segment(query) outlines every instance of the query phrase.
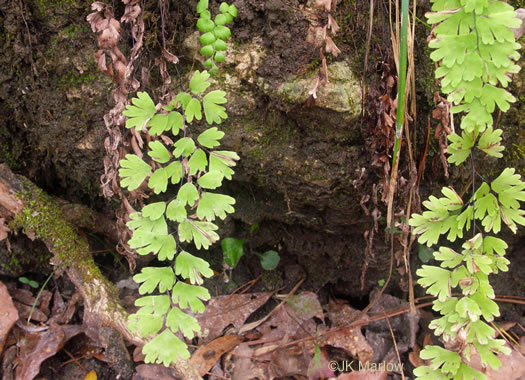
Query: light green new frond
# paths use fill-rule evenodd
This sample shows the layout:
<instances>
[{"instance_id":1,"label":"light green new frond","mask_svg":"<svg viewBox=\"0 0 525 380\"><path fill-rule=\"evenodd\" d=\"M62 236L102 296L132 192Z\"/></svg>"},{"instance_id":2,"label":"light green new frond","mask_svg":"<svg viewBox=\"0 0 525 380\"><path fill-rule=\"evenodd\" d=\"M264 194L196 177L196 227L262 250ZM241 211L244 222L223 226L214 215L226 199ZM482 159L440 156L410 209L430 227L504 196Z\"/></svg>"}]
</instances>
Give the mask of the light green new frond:
<instances>
[{"instance_id":1,"label":"light green new frond","mask_svg":"<svg viewBox=\"0 0 525 380\"><path fill-rule=\"evenodd\" d=\"M182 176L182 165L180 161L175 161L171 163L166 167L168 178L171 178L171 182L172 184L176 184L181 180Z\"/></svg>"},{"instance_id":2,"label":"light green new frond","mask_svg":"<svg viewBox=\"0 0 525 380\"><path fill-rule=\"evenodd\" d=\"M189 279L192 284L196 284L201 285L203 282L202 276L208 278L213 275L213 270L210 270L209 263L202 259L194 256L184 250L177 256L175 268L176 274L181 276L185 279Z\"/></svg>"},{"instance_id":3,"label":"light green new frond","mask_svg":"<svg viewBox=\"0 0 525 380\"><path fill-rule=\"evenodd\" d=\"M517 232L517 225L525 225L525 218L522 216L525 215L525 210L518 209L505 207L503 206L501 209L501 218L503 221L512 232L515 233Z\"/></svg>"},{"instance_id":4,"label":"light green new frond","mask_svg":"<svg viewBox=\"0 0 525 380\"><path fill-rule=\"evenodd\" d=\"M164 316L167 313L170 307L170 301L169 296L165 295L157 295L155 296L147 296L139 298L135 301L135 306L141 306L137 313L142 314L152 314Z\"/></svg>"},{"instance_id":5,"label":"light green new frond","mask_svg":"<svg viewBox=\"0 0 525 380\"><path fill-rule=\"evenodd\" d=\"M518 28L521 24L520 19L517 18L516 13L512 6L508 4L501 1L494 1L489 4L487 14L490 21L491 25L500 26L505 26L507 29L512 28ZM514 37L510 41L514 42Z\"/></svg>"},{"instance_id":6,"label":"light green new frond","mask_svg":"<svg viewBox=\"0 0 525 380\"><path fill-rule=\"evenodd\" d=\"M212 127L203 132L198 136L197 140L199 144L207 148L211 149L215 147L220 145L219 140L224 136L224 132L220 131L219 131L217 127Z\"/></svg>"},{"instance_id":7,"label":"light green new frond","mask_svg":"<svg viewBox=\"0 0 525 380\"><path fill-rule=\"evenodd\" d=\"M447 219L449 215L449 212L446 206L443 205L437 197L431 195L427 200L422 202L427 210L423 212L423 216L430 221L434 222L439 221L443 221Z\"/></svg>"},{"instance_id":8,"label":"light green new frond","mask_svg":"<svg viewBox=\"0 0 525 380\"><path fill-rule=\"evenodd\" d=\"M474 276L478 283L478 287L480 294L490 299L491 299L495 298L495 294L493 289L489 282L488 277L487 275L480 272L474 274Z\"/></svg>"},{"instance_id":9,"label":"light green new frond","mask_svg":"<svg viewBox=\"0 0 525 380\"><path fill-rule=\"evenodd\" d=\"M185 203L183 203L177 199L171 201L168 205L166 209L166 216L169 220L174 221L181 223L187 216L187 212L185 207Z\"/></svg>"},{"instance_id":10,"label":"light green new frond","mask_svg":"<svg viewBox=\"0 0 525 380\"><path fill-rule=\"evenodd\" d=\"M483 255L475 255L472 257L474 263L481 272L487 275L493 273L493 261L491 257Z\"/></svg>"},{"instance_id":11,"label":"light green new frond","mask_svg":"<svg viewBox=\"0 0 525 380\"><path fill-rule=\"evenodd\" d=\"M493 130L492 126L489 126L481 136L478 142L477 147L488 155L494 157L501 158L502 156L501 152L505 149L500 143L501 141L502 130L500 129Z\"/></svg>"},{"instance_id":12,"label":"light green new frond","mask_svg":"<svg viewBox=\"0 0 525 380\"><path fill-rule=\"evenodd\" d=\"M455 191L452 187L444 187L440 190L445 197L438 200L444 206L445 206L448 211L457 211L463 207L463 201L459 195Z\"/></svg>"},{"instance_id":13,"label":"light green new frond","mask_svg":"<svg viewBox=\"0 0 525 380\"><path fill-rule=\"evenodd\" d=\"M456 306L456 310L460 316L464 318L468 317L471 321L475 321L479 320L479 316L481 315L481 310L479 306L476 301L470 298L470 296L464 296L457 302Z\"/></svg>"},{"instance_id":14,"label":"light green new frond","mask_svg":"<svg viewBox=\"0 0 525 380\"><path fill-rule=\"evenodd\" d=\"M211 19L207 18L199 18L199 20L197 22L197 27L201 33L207 33L213 31L214 27L215 29L215 24Z\"/></svg>"},{"instance_id":15,"label":"light green new frond","mask_svg":"<svg viewBox=\"0 0 525 380\"><path fill-rule=\"evenodd\" d=\"M137 283L142 283L139 289L139 295L148 294L153 292L158 287L160 292L163 293L172 288L175 282L175 277L173 271L171 267L146 267L141 269L141 273L137 274L133 276L133 280Z\"/></svg>"},{"instance_id":16,"label":"light green new frond","mask_svg":"<svg viewBox=\"0 0 525 380\"><path fill-rule=\"evenodd\" d=\"M417 242L430 246L437 243L439 236L448 232L447 240L454 241L458 236L462 238L465 220L460 218L463 213L459 216L455 215L463 206L463 201L452 188L442 188L442 193L446 196L438 199L434 196L430 196L428 201L422 202L428 211L424 211L422 215L412 214L408 225L415 227L413 232L420 235Z\"/></svg>"},{"instance_id":17,"label":"light green new frond","mask_svg":"<svg viewBox=\"0 0 525 380\"><path fill-rule=\"evenodd\" d=\"M515 97L510 94L509 92L504 89L493 86L489 84L485 84L483 88L482 93L480 98L481 104L485 105L488 112L493 113L495 109L495 103L501 111L506 112L510 107L509 101L512 103L516 101Z\"/></svg>"},{"instance_id":18,"label":"light green new frond","mask_svg":"<svg viewBox=\"0 0 525 380\"><path fill-rule=\"evenodd\" d=\"M512 187L517 187L522 189L525 185L521 180L521 176L519 174L515 174L515 168L506 168L493 182L492 180L491 186L492 190L498 193L500 193Z\"/></svg>"},{"instance_id":19,"label":"light green new frond","mask_svg":"<svg viewBox=\"0 0 525 380\"><path fill-rule=\"evenodd\" d=\"M455 312L455 308L458 300L458 298L454 297L450 297L442 303L440 300L434 300L433 304L432 309L439 312L443 315L448 315L452 312Z\"/></svg>"},{"instance_id":20,"label":"light green new frond","mask_svg":"<svg viewBox=\"0 0 525 380\"><path fill-rule=\"evenodd\" d=\"M431 222L425 217L421 215L417 214L413 214L409 221L409 226L415 227L413 231L414 234L419 234L418 242L421 244L425 244L429 247L437 243L441 232L443 222Z\"/></svg>"},{"instance_id":21,"label":"light green new frond","mask_svg":"<svg viewBox=\"0 0 525 380\"><path fill-rule=\"evenodd\" d=\"M185 343L175 336L169 329L165 329L162 333L149 342L143 347L142 351L145 355L144 361L147 363L155 363L162 364L167 367L169 367L171 363L175 362L179 357L183 359L189 359L190 354Z\"/></svg>"},{"instance_id":22,"label":"light green new frond","mask_svg":"<svg viewBox=\"0 0 525 380\"><path fill-rule=\"evenodd\" d=\"M483 220L487 214L491 218L496 217L499 212L498 202L495 196L490 192L490 188L486 183L482 183L478 189L475 194L475 215L476 219Z\"/></svg>"},{"instance_id":23,"label":"light green new frond","mask_svg":"<svg viewBox=\"0 0 525 380\"><path fill-rule=\"evenodd\" d=\"M224 176L221 171L211 170L209 172L201 176L197 181L198 185L203 188L208 189L215 189L221 186Z\"/></svg>"},{"instance_id":24,"label":"light green new frond","mask_svg":"<svg viewBox=\"0 0 525 380\"><path fill-rule=\"evenodd\" d=\"M157 194L161 193L166 191L168 184L169 179L171 178L171 183L174 184L178 183L180 181L182 174L182 166L180 161L174 161L164 168L159 168L154 171L150 178L148 182L148 186Z\"/></svg>"},{"instance_id":25,"label":"light green new frond","mask_svg":"<svg viewBox=\"0 0 525 380\"><path fill-rule=\"evenodd\" d=\"M148 218L143 217L142 213L134 213L130 215L131 220L126 224L131 230L153 232L157 234L166 235L168 231L166 222L164 218L160 218L155 220Z\"/></svg>"},{"instance_id":26,"label":"light green new frond","mask_svg":"<svg viewBox=\"0 0 525 380\"><path fill-rule=\"evenodd\" d=\"M451 272L445 269L439 267L424 265L416 272L419 277L418 283L426 289L428 286L427 293L437 296L440 301L444 302L450 295L450 287L449 283L451 275Z\"/></svg>"},{"instance_id":27,"label":"light green new frond","mask_svg":"<svg viewBox=\"0 0 525 380\"><path fill-rule=\"evenodd\" d=\"M147 124L150 128L149 128L148 132L150 136L159 135L160 135L165 131L171 129L168 125L169 118L167 114L155 114Z\"/></svg>"},{"instance_id":28,"label":"light green new frond","mask_svg":"<svg viewBox=\"0 0 525 380\"><path fill-rule=\"evenodd\" d=\"M504 207L514 209L519 209L520 205L519 201L525 201L525 182L521 181L521 178L519 174L514 174L514 169L510 169L506 168L503 173L494 180L491 184L493 190L498 193L498 200Z\"/></svg>"},{"instance_id":29,"label":"light green new frond","mask_svg":"<svg viewBox=\"0 0 525 380\"><path fill-rule=\"evenodd\" d=\"M148 296L139 298L135 301L135 305L140 307L137 312L129 316L128 325L131 331L139 334L143 337L148 337L159 332L163 325L165 315L169 309L170 305L170 300L169 296L163 295L161 296Z\"/></svg>"},{"instance_id":30,"label":"light green new frond","mask_svg":"<svg viewBox=\"0 0 525 380\"><path fill-rule=\"evenodd\" d=\"M507 43L495 43L491 45L479 44L479 51L481 56L485 61L493 63L497 68L503 67L508 68L514 64L513 61L517 61L519 58L519 54L516 50L520 49L520 44L513 42Z\"/></svg>"},{"instance_id":31,"label":"light green new frond","mask_svg":"<svg viewBox=\"0 0 525 380\"><path fill-rule=\"evenodd\" d=\"M479 132L483 132L487 126L491 126L493 123L492 115L487 110L485 106L480 102L479 98L475 98L471 103L465 104L467 115L462 118L460 125L461 129L469 133Z\"/></svg>"},{"instance_id":32,"label":"light green new frond","mask_svg":"<svg viewBox=\"0 0 525 380\"><path fill-rule=\"evenodd\" d=\"M188 162L189 170L189 174L193 176L194 175L199 171L205 171L208 163L207 158L205 152L201 149L197 149L191 156L191 157Z\"/></svg>"},{"instance_id":33,"label":"light green new frond","mask_svg":"<svg viewBox=\"0 0 525 380\"><path fill-rule=\"evenodd\" d=\"M152 189L155 194L159 194L167 190L169 175L167 168L157 168L153 173L150 178L148 182L148 187Z\"/></svg>"},{"instance_id":34,"label":"light green new frond","mask_svg":"<svg viewBox=\"0 0 525 380\"><path fill-rule=\"evenodd\" d=\"M183 92L181 92L177 94L175 101L178 105L179 102L185 111L186 110L189 104L192 99L192 97L190 94Z\"/></svg>"},{"instance_id":35,"label":"light green new frond","mask_svg":"<svg viewBox=\"0 0 525 380\"><path fill-rule=\"evenodd\" d=\"M197 71L193 74L192 78L190 81L190 86L189 84L190 89L194 95L197 95L204 92L211 84L208 80L210 76L208 72L205 69L203 72Z\"/></svg>"},{"instance_id":36,"label":"light green new frond","mask_svg":"<svg viewBox=\"0 0 525 380\"><path fill-rule=\"evenodd\" d=\"M460 0L431 0L432 4L432 11L437 12L454 10L460 8L463 4L460 3Z\"/></svg>"},{"instance_id":37,"label":"light green new frond","mask_svg":"<svg viewBox=\"0 0 525 380\"><path fill-rule=\"evenodd\" d=\"M503 240L496 237L490 236L488 236L484 238L483 243L483 251L490 255L494 254L495 253L502 256L505 255L505 251L508 247L507 243Z\"/></svg>"},{"instance_id":38,"label":"light green new frond","mask_svg":"<svg viewBox=\"0 0 525 380\"><path fill-rule=\"evenodd\" d=\"M440 368L443 373L448 374L455 374L459 367L461 362L461 358L459 354L455 352L448 350L438 346L433 346L427 345L420 353L420 357L425 360L430 360L433 368Z\"/></svg>"},{"instance_id":39,"label":"light green new frond","mask_svg":"<svg viewBox=\"0 0 525 380\"><path fill-rule=\"evenodd\" d=\"M159 332L163 326L164 320L164 315L157 315L148 313L144 314L137 312L138 313L131 314L128 319L128 327L131 332L138 334L143 337L148 337Z\"/></svg>"},{"instance_id":40,"label":"light green new frond","mask_svg":"<svg viewBox=\"0 0 525 380\"><path fill-rule=\"evenodd\" d=\"M201 14L207 10L209 5L209 0L199 0L199 2L197 4L196 10L198 14ZM202 18L202 15L201 16Z\"/></svg>"},{"instance_id":41,"label":"light green new frond","mask_svg":"<svg viewBox=\"0 0 525 380\"><path fill-rule=\"evenodd\" d=\"M416 377L417 380L444 380L448 378L449 377L444 374L438 369L434 369L428 366L420 366L416 368L415 368L413 372Z\"/></svg>"},{"instance_id":42,"label":"light green new frond","mask_svg":"<svg viewBox=\"0 0 525 380\"><path fill-rule=\"evenodd\" d=\"M181 242L190 242L193 240L195 245L197 249L203 248L208 249L211 244L215 243L219 239L219 235L215 232L218 228L216 225L210 222L195 221L186 219L179 225L178 234L179 232L179 238Z\"/></svg>"},{"instance_id":43,"label":"light green new frond","mask_svg":"<svg viewBox=\"0 0 525 380\"><path fill-rule=\"evenodd\" d=\"M184 109L187 122L191 123L195 117L196 120L201 120L202 118L202 108L201 103L198 99L194 98L192 98L185 109Z\"/></svg>"},{"instance_id":44,"label":"light green new frond","mask_svg":"<svg viewBox=\"0 0 525 380\"><path fill-rule=\"evenodd\" d=\"M496 370L501 366L501 362L500 361L487 345L483 345L476 342L474 342L474 346L478 352L483 366L489 366L494 369Z\"/></svg>"},{"instance_id":45,"label":"light green new frond","mask_svg":"<svg viewBox=\"0 0 525 380\"><path fill-rule=\"evenodd\" d=\"M204 304L201 300L210 300L210 295L207 289L201 286L189 285L183 282L179 281L173 288L172 297L173 302L179 304L180 308L184 309L189 306L194 313L200 313L204 312L205 308Z\"/></svg>"},{"instance_id":46,"label":"light green new frond","mask_svg":"<svg viewBox=\"0 0 525 380\"><path fill-rule=\"evenodd\" d=\"M177 194L177 199L182 205L186 205L187 203L191 208L199 198L199 194L197 188L191 183L186 183L182 186L181 186Z\"/></svg>"},{"instance_id":47,"label":"light green new frond","mask_svg":"<svg viewBox=\"0 0 525 380\"><path fill-rule=\"evenodd\" d=\"M224 220L229 212L230 215L234 211L233 205L235 204L235 199L229 196L215 193L203 192L199 201L197 209L197 217L202 220L213 221L216 216Z\"/></svg>"},{"instance_id":48,"label":"light green new frond","mask_svg":"<svg viewBox=\"0 0 525 380\"><path fill-rule=\"evenodd\" d=\"M179 132L183 127L183 117L179 112L175 111L168 113L168 129L171 128L173 136L177 136Z\"/></svg>"},{"instance_id":49,"label":"light green new frond","mask_svg":"<svg viewBox=\"0 0 525 380\"><path fill-rule=\"evenodd\" d=\"M470 277L471 276L471 272L467 270L466 266L464 265L460 265L462 266L457 267L452 271L450 284L452 288L457 287L460 282L461 281ZM468 256L463 250L464 261L470 260L470 256Z\"/></svg>"},{"instance_id":50,"label":"light green new frond","mask_svg":"<svg viewBox=\"0 0 525 380\"><path fill-rule=\"evenodd\" d=\"M131 248L136 249L138 254L145 255L150 253L157 254L158 260L172 260L176 251L176 243L174 237L171 235L161 235L156 233L144 231L135 231L132 238L128 242Z\"/></svg>"},{"instance_id":51,"label":"light green new frond","mask_svg":"<svg viewBox=\"0 0 525 380\"><path fill-rule=\"evenodd\" d=\"M496 353L501 353L505 355L509 355L512 351L512 350L506 343L504 339L490 339L486 346L493 352Z\"/></svg>"},{"instance_id":52,"label":"light green new frond","mask_svg":"<svg viewBox=\"0 0 525 380\"><path fill-rule=\"evenodd\" d=\"M133 105L127 105L125 111L123 111L123 115L130 118L126 121L126 128L131 128L136 127L139 131L142 130L148 120L152 118L157 111L155 105L149 95L145 92L138 92L137 97L132 99Z\"/></svg>"},{"instance_id":53,"label":"light green new frond","mask_svg":"<svg viewBox=\"0 0 525 380\"><path fill-rule=\"evenodd\" d=\"M227 101L225 97L226 93L220 90L215 90L210 92L203 97L203 103L205 116L207 123L211 125L214 123L221 124L222 120L226 119L227 115L225 112L225 107L219 105L221 104L225 104Z\"/></svg>"},{"instance_id":54,"label":"light green new frond","mask_svg":"<svg viewBox=\"0 0 525 380\"><path fill-rule=\"evenodd\" d=\"M196 318L185 313L176 307L173 307L168 314L166 321L166 326L170 328L174 333L180 329L184 336L189 339L193 339L194 335L194 332L200 332L200 327L198 322Z\"/></svg>"},{"instance_id":55,"label":"light green new frond","mask_svg":"<svg viewBox=\"0 0 525 380\"><path fill-rule=\"evenodd\" d=\"M133 154L127 154L123 160L120 160L120 164L119 175L121 179L120 183L122 187L126 187L130 191L137 189L151 172L151 166L146 163L140 158Z\"/></svg>"},{"instance_id":56,"label":"light green new frond","mask_svg":"<svg viewBox=\"0 0 525 380\"><path fill-rule=\"evenodd\" d=\"M458 369L456 374L453 379L456 380L487 380L487 376L482 372L479 371L464 363L461 363L460 367Z\"/></svg>"},{"instance_id":57,"label":"light green new frond","mask_svg":"<svg viewBox=\"0 0 525 380\"><path fill-rule=\"evenodd\" d=\"M434 61L442 61L443 65L450 67L455 64L462 64L467 53L476 49L476 38L474 34L467 34L465 35L443 35L438 39L432 40L429 44L430 47L436 49L430 54L430 58Z\"/></svg>"},{"instance_id":58,"label":"light green new frond","mask_svg":"<svg viewBox=\"0 0 525 380\"><path fill-rule=\"evenodd\" d=\"M455 133L448 136L448 138L451 143L448 147L448 152L450 155L448 158L448 162L458 165L464 162L469 156L474 145L474 133L469 133L463 132L461 136Z\"/></svg>"},{"instance_id":59,"label":"light green new frond","mask_svg":"<svg viewBox=\"0 0 525 380\"><path fill-rule=\"evenodd\" d=\"M151 220L156 220L160 218L164 214L166 207L166 203L164 202L155 202L147 205L143 207L142 212L143 217L151 218L149 219Z\"/></svg>"},{"instance_id":60,"label":"light green new frond","mask_svg":"<svg viewBox=\"0 0 525 380\"><path fill-rule=\"evenodd\" d=\"M446 268L454 268L460 264L463 260L463 255L456 252L452 249L447 247L440 247L439 251L434 253L434 258L437 260L442 262L441 265Z\"/></svg>"},{"instance_id":61,"label":"light green new frond","mask_svg":"<svg viewBox=\"0 0 525 380\"><path fill-rule=\"evenodd\" d=\"M239 156L235 152L225 151L214 151L210 153L209 162L209 170L221 172L226 179L231 180L232 176L235 172L230 168L235 166L238 159L239 161Z\"/></svg>"},{"instance_id":62,"label":"light green new frond","mask_svg":"<svg viewBox=\"0 0 525 380\"><path fill-rule=\"evenodd\" d=\"M192 138L188 137L184 137L176 141L174 145L175 149L173 152L174 158L178 158L182 155L184 156L182 157L187 157L193 153L195 149L195 143Z\"/></svg>"},{"instance_id":63,"label":"light green new frond","mask_svg":"<svg viewBox=\"0 0 525 380\"><path fill-rule=\"evenodd\" d=\"M491 341L495 332L493 328L486 323L480 320L472 322L468 324L467 331L467 341L470 343L477 341L481 344L487 344L490 339Z\"/></svg>"},{"instance_id":64,"label":"light green new frond","mask_svg":"<svg viewBox=\"0 0 525 380\"><path fill-rule=\"evenodd\" d=\"M494 320L494 317L499 317L500 315L499 309L497 304L493 301L484 295L480 292L475 292L470 298L475 301L481 310L481 314L486 321L490 322Z\"/></svg>"},{"instance_id":65,"label":"light green new frond","mask_svg":"<svg viewBox=\"0 0 525 380\"><path fill-rule=\"evenodd\" d=\"M149 143L149 145L150 151L148 151L148 155L155 161L163 164L164 163L168 162L171 158L171 156L169 152L165 147L160 141L153 141Z\"/></svg>"}]
</instances>

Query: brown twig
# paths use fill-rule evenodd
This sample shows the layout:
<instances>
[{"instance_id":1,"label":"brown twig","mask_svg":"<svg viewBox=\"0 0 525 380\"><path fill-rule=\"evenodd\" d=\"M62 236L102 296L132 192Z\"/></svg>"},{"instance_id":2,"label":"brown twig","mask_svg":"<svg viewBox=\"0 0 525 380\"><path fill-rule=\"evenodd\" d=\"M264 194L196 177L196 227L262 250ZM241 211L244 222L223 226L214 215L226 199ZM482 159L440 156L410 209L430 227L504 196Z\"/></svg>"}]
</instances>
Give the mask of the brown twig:
<instances>
[{"instance_id":1,"label":"brown twig","mask_svg":"<svg viewBox=\"0 0 525 380\"><path fill-rule=\"evenodd\" d=\"M394 347L398 361L398 363L402 363L401 360L394 332L390 323L390 321L382 305L381 308L385 317L386 322L388 326L393 342ZM405 378L403 370L401 370L401 376L403 380L405 380Z\"/></svg>"}]
</instances>

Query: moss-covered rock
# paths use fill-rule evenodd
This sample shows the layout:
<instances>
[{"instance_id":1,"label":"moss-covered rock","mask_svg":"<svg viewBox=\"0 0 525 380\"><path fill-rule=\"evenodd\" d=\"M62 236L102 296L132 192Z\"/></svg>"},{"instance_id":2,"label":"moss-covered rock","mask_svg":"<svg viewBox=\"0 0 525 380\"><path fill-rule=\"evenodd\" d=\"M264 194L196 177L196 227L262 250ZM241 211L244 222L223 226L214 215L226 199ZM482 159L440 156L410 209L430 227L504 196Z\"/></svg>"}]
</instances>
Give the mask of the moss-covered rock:
<instances>
[{"instance_id":1,"label":"moss-covered rock","mask_svg":"<svg viewBox=\"0 0 525 380\"><path fill-rule=\"evenodd\" d=\"M344 62L336 62L328 66L329 79L327 83L318 87L316 94L315 106L321 108L334 111L340 113L344 113L344 119L350 121L360 116L361 112L361 87L358 79L356 79L349 65ZM278 90L278 94L286 101L297 104L304 104L309 97L316 84L318 76L317 70L316 70L305 74L307 75L297 77L281 85Z\"/></svg>"}]
</instances>

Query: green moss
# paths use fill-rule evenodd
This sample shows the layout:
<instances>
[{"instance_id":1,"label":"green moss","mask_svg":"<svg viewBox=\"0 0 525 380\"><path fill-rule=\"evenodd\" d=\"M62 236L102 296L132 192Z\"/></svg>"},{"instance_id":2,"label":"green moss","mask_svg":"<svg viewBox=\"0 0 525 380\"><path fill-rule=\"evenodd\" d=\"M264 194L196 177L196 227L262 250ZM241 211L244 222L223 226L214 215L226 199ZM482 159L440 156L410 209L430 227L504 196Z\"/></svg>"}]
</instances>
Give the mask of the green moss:
<instances>
[{"instance_id":1,"label":"green moss","mask_svg":"<svg viewBox=\"0 0 525 380\"><path fill-rule=\"evenodd\" d=\"M109 291L118 294L118 292L114 287L102 274L90 255L87 241L77 233L72 226L64 217L61 210L52 198L30 182L24 181L22 185L22 189L17 195L23 202L25 207L13 220L9 225L13 230L22 229L26 232L34 233L37 238L42 240L54 254L53 264L57 266L59 272L74 266L81 268L80 274L84 276L82 281L89 283L95 279L106 286Z\"/></svg>"},{"instance_id":2,"label":"green moss","mask_svg":"<svg viewBox=\"0 0 525 380\"><path fill-rule=\"evenodd\" d=\"M86 33L91 31L87 25L80 25L72 24L62 29L59 34L64 35L69 37L73 37L77 35L79 33Z\"/></svg>"},{"instance_id":3,"label":"green moss","mask_svg":"<svg viewBox=\"0 0 525 380\"><path fill-rule=\"evenodd\" d=\"M44 241L57 257L59 263L68 267L78 259L78 255L84 253L88 252L87 242L78 238L77 234L69 223L65 221L61 211L54 203L51 197L29 182L23 184L24 189L18 195L25 205L24 209L15 218L11 223L11 227L15 229L21 228L28 232L34 233L36 237Z\"/></svg>"},{"instance_id":4,"label":"green moss","mask_svg":"<svg viewBox=\"0 0 525 380\"><path fill-rule=\"evenodd\" d=\"M17 254L13 252L13 253L9 254L7 260L2 259L1 261L0 259L0 272L4 274L14 274L21 273L23 269L22 264L21 264Z\"/></svg>"},{"instance_id":5,"label":"green moss","mask_svg":"<svg viewBox=\"0 0 525 380\"><path fill-rule=\"evenodd\" d=\"M50 17L52 22L53 22L54 15L58 13L62 14L66 14L74 8L78 8L79 4L83 4L75 0L36 0L34 3L35 8L42 17ZM86 3L85 8L89 10L89 4Z\"/></svg>"},{"instance_id":6,"label":"green moss","mask_svg":"<svg viewBox=\"0 0 525 380\"><path fill-rule=\"evenodd\" d=\"M81 74L73 72L71 72L64 75L59 78L57 88L75 88L79 87L83 84L86 84L92 82L96 79L96 74L89 72Z\"/></svg>"}]
</instances>

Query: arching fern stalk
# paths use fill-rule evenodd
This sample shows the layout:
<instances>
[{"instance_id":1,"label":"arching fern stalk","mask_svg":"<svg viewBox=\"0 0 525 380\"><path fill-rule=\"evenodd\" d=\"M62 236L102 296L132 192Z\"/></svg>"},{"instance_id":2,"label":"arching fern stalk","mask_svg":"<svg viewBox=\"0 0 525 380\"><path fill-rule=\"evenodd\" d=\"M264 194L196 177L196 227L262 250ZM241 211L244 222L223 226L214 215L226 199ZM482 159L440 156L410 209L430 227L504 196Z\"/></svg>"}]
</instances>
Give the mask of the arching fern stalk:
<instances>
[{"instance_id":1,"label":"arching fern stalk","mask_svg":"<svg viewBox=\"0 0 525 380\"><path fill-rule=\"evenodd\" d=\"M440 62L435 76L441 79L442 90L452 104L451 114L463 114L460 125L461 133L449 135L449 162L458 165L469 159L472 169L472 193L467 203L451 188L442 188L443 198L432 196L423 203L427 210L420 215L413 215L409 223L420 236L419 243L429 246L437 244L441 235L446 234L450 242L463 237L465 231L472 231L472 238L463 242L461 253L441 245L433 257L440 262L441 267L425 265L417 271L419 282L432 295L437 297L432 308L443 316L431 322L430 326L438 336L442 336L446 348L428 345L421 353L422 358L430 361L431 365L418 367L414 373L421 379L453 378L458 379L486 379L485 375L467 364L476 351L483 365L496 369L502 364L495 354L509 352L502 339L494 339L495 331L488 323L500 314L498 306L492 299L496 296L487 276L508 270L509 261L504 257L507 243L493 234L500 233L502 223L515 233L518 225L525 225L524 211L520 207L520 202L525 200L525 184L513 168L505 168L501 174L491 180L481 177L474 166L475 147L485 155L502 158L501 129L494 129L492 115L496 106L505 113L516 99L505 89L510 81L509 74L519 72L516 62L520 45L516 43L511 28L519 27L521 22L511 6L501 1L477 0L434 0L432 10L427 16L430 23L436 25L434 29L435 38L430 42L432 60ZM451 296L453 288L459 288L462 297Z\"/></svg>"},{"instance_id":2,"label":"arching fern stalk","mask_svg":"<svg viewBox=\"0 0 525 380\"><path fill-rule=\"evenodd\" d=\"M143 207L141 211L130 215L131 220L126 225L134 232L128 244L141 255L155 254L158 260L162 261L175 259L175 265L143 268L133 279L140 284L139 291L141 295L152 294L137 299L135 303L139 310L130 316L129 325L131 330L150 340L143 348L146 363L156 362L168 366L179 357L186 359L190 356L186 344L175 335L179 331L190 340L200 329L197 319L182 310L189 307L193 313L203 312L205 307L202 301L210 298L208 290L201 286L205 277L210 277L213 273L206 261L191 254L181 248L180 243L193 243L197 249L207 249L219 239L215 222L216 218L223 219L234 210L235 201L232 197L212 191L220 187L224 179L231 180L238 156L235 152L217 150L225 133L211 126L195 138L189 132L189 124L204 117L208 125L221 123L227 117L224 105L227 101L223 90L208 91L210 74L206 71L195 71L189 83L189 92L181 92L159 112L147 93L140 91L123 113L129 118L126 123L126 128L135 128L137 133L146 132L154 139L148 145L149 162L134 154L128 154L120 163L121 185L131 191L139 188L147 179L147 186L156 194L165 193L169 184L179 186L175 196L168 200L151 203ZM231 21L237 12L234 6L223 3L220 8L221 13L212 22L210 13L207 9L208 2L202 0L196 5L209 35L205 42L209 42L211 33L216 40L206 45L214 58L211 68L217 70L215 63L223 59L224 41L229 35L229 30L223 24Z\"/></svg>"}]
</instances>

